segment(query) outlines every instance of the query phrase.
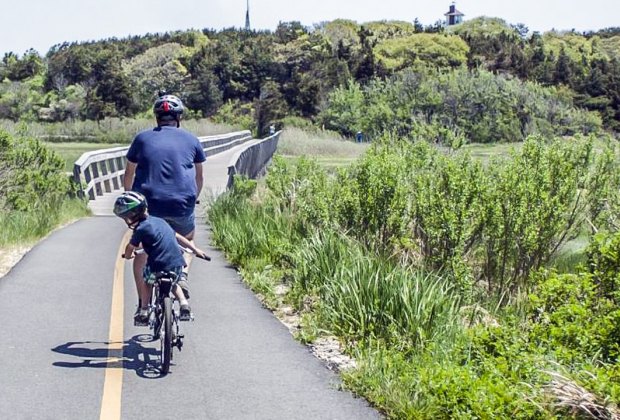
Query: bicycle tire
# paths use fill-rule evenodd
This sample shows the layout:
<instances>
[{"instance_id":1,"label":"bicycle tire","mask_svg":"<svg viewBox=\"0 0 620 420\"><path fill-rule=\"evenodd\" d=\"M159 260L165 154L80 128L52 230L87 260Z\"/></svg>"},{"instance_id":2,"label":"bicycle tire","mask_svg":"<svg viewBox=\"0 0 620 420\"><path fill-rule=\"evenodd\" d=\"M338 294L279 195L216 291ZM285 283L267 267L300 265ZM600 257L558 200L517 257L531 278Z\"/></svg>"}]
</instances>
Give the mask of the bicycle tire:
<instances>
[{"instance_id":1,"label":"bicycle tire","mask_svg":"<svg viewBox=\"0 0 620 420\"><path fill-rule=\"evenodd\" d=\"M154 315L153 336L153 340L156 340L160 338L160 333L162 325L162 317L161 312L162 312L159 306L155 306L157 307L154 310Z\"/></svg>"},{"instance_id":2,"label":"bicycle tire","mask_svg":"<svg viewBox=\"0 0 620 420\"><path fill-rule=\"evenodd\" d=\"M160 334L161 352L161 373L165 375L169 372L170 363L172 356L172 343L173 339L172 334L172 301L169 297L165 297L163 303L163 321L162 330Z\"/></svg>"},{"instance_id":3,"label":"bicycle tire","mask_svg":"<svg viewBox=\"0 0 620 420\"><path fill-rule=\"evenodd\" d=\"M161 307L158 300L159 296L159 288L157 284L154 284L152 291L152 296L151 301L153 305L153 340L156 340L160 338L160 332L162 324Z\"/></svg>"}]
</instances>

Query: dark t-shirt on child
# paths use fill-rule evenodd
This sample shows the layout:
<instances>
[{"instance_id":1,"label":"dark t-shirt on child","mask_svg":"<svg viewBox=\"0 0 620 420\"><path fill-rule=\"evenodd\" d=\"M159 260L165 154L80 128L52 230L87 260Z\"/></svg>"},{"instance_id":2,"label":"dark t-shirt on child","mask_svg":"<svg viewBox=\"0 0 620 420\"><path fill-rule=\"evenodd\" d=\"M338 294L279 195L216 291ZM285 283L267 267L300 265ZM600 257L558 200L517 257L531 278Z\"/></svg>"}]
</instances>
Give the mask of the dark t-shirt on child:
<instances>
[{"instance_id":1,"label":"dark t-shirt on child","mask_svg":"<svg viewBox=\"0 0 620 420\"><path fill-rule=\"evenodd\" d=\"M136 135L126 155L128 161L137 164L132 190L142 193L147 199L150 214L160 217L177 217L187 216L193 213L197 194L195 172L195 164L204 162L206 157L198 138L189 132L181 128L164 126L142 131Z\"/></svg>"},{"instance_id":2,"label":"dark t-shirt on child","mask_svg":"<svg viewBox=\"0 0 620 420\"><path fill-rule=\"evenodd\" d=\"M135 229L130 240L132 245L137 247L141 243L148 256L147 263L151 272L172 270L185 265L181 249L176 239L175 233L165 220L154 216L149 215L145 220L141 221Z\"/></svg>"}]
</instances>

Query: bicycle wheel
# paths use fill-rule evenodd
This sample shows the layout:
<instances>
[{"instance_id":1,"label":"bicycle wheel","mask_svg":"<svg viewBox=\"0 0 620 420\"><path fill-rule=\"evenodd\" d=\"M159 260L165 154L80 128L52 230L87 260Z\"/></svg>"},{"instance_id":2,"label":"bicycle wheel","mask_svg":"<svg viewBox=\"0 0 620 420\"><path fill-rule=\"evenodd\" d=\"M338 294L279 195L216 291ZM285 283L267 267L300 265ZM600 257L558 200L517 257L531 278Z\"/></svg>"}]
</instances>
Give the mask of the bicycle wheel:
<instances>
[{"instance_id":1,"label":"bicycle wheel","mask_svg":"<svg viewBox=\"0 0 620 420\"><path fill-rule=\"evenodd\" d=\"M172 339L173 341L172 332L172 300L168 297L164 297L163 314L163 322L162 329L160 333L161 353L161 374L167 374L169 371L170 362L172 357Z\"/></svg>"},{"instance_id":2,"label":"bicycle wheel","mask_svg":"<svg viewBox=\"0 0 620 420\"><path fill-rule=\"evenodd\" d=\"M157 284L154 284L152 291L152 296L151 300L153 307L153 340L156 340L160 338L160 332L162 324L161 307L158 302L159 292L159 288Z\"/></svg>"}]
</instances>

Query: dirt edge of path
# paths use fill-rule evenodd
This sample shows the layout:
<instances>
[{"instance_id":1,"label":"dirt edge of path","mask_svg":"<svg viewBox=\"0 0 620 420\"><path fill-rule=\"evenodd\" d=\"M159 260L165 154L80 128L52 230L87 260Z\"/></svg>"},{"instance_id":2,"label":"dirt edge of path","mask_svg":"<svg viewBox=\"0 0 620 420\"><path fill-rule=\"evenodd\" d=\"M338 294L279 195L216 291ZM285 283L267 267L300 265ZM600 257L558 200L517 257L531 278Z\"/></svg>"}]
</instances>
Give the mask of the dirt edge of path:
<instances>
[{"instance_id":1,"label":"dirt edge of path","mask_svg":"<svg viewBox=\"0 0 620 420\"><path fill-rule=\"evenodd\" d=\"M54 232L72 224L81 219L80 217L79 219L72 220L59 226L51 231L46 235L38 240L28 243L18 244L4 247L0 247L0 280L11 271L11 270L36 244L50 236Z\"/></svg>"}]
</instances>

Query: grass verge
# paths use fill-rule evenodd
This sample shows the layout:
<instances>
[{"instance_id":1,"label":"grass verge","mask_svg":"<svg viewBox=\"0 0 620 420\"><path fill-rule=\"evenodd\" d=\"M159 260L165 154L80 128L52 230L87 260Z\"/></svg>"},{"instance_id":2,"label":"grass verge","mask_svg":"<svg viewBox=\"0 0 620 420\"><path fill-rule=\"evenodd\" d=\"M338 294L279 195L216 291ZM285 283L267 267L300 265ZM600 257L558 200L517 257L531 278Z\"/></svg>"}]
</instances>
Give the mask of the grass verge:
<instances>
[{"instance_id":1,"label":"grass verge","mask_svg":"<svg viewBox=\"0 0 620 420\"><path fill-rule=\"evenodd\" d=\"M80 200L73 199L64 201L59 209L55 211L50 209L42 209L26 212L19 212L17 211L0 214L0 224L4 227L0 232L0 248L31 243L43 237L56 227L64 225L74 220L88 215L89 213L85 203Z\"/></svg>"}]
</instances>

